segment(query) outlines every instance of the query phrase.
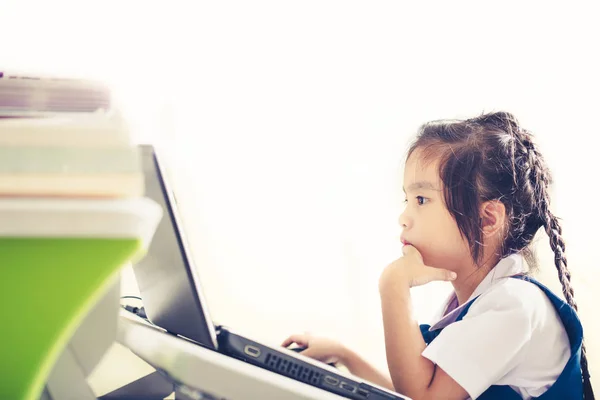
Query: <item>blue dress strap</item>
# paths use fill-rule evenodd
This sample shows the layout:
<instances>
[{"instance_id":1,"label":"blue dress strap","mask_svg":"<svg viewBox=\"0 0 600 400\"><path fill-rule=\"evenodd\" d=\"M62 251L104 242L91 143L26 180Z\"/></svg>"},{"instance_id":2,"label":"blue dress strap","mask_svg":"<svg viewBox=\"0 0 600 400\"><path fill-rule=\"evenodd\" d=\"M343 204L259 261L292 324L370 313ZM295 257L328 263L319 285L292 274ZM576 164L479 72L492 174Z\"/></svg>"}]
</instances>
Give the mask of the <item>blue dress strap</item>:
<instances>
[{"instance_id":1,"label":"blue dress strap","mask_svg":"<svg viewBox=\"0 0 600 400\"><path fill-rule=\"evenodd\" d=\"M441 329L430 331L431 326L427 324L422 324L419 326L422 335L427 345L431 343L440 333Z\"/></svg>"}]
</instances>

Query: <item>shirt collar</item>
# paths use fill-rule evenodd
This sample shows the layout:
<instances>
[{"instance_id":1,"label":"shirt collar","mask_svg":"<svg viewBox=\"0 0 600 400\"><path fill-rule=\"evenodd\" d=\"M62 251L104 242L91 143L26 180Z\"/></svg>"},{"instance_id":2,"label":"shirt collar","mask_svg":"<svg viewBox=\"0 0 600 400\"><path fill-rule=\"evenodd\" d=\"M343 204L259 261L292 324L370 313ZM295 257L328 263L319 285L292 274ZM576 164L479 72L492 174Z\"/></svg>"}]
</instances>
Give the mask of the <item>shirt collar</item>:
<instances>
[{"instance_id":1,"label":"shirt collar","mask_svg":"<svg viewBox=\"0 0 600 400\"><path fill-rule=\"evenodd\" d=\"M490 271L474 291L467 301L446 315L443 315L447 307L455 296L454 291L444 304L444 306L438 315L439 320L431 326L430 330L441 329L455 321L460 313L470 301L488 290L504 278L525 272L525 267L523 257L519 254L513 254L504 258L493 268Z\"/></svg>"}]
</instances>

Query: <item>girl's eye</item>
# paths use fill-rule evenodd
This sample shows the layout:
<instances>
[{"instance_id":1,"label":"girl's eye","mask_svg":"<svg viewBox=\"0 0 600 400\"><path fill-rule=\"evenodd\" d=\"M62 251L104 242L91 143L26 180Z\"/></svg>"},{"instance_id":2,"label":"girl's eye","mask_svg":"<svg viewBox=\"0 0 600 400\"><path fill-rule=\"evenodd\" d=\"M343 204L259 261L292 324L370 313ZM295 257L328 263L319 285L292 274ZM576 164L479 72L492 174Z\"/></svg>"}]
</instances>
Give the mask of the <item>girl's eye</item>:
<instances>
[{"instance_id":1,"label":"girl's eye","mask_svg":"<svg viewBox=\"0 0 600 400\"><path fill-rule=\"evenodd\" d=\"M422 196L416 196L416 198L418 205L424 205L428 200L428 199ZM409 203L408 202L408 200L406 197L403 202L405 204Z\"/></svg>"}]
</instances>

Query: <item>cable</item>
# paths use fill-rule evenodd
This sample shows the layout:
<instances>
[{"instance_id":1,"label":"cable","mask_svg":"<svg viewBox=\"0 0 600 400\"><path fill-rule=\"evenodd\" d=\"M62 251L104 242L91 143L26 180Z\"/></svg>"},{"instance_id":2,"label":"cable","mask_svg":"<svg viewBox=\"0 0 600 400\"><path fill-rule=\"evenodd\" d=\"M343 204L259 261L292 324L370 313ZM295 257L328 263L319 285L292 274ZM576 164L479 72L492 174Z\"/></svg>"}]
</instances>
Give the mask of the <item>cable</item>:
<instances>
[{"instance_id":1,"label":"cable","mask_svg":"<svg viewBox=\"0 0 600 400\"><path fill-rule=\"evenodd\" d=\"M121 299L137 299L141 301L142 301L142 298L138 296L135 296L127 295L125 296L121 296Z\"/></svg>"},{"instance_id":2,"label":"cable","mask_svg":"<svg viewBox=\"0 0 600 400\"><path fill-rule=\"evenodd\" d=\"M121 307L130 312L138 316L147 320L148 320L148 318L143 307L136 307L128 305L121 305Z\"/></svg>"},{"instance_id":3,"label":"cable","mask_svg":"<svg viewBox=\"0 0 600 400\"><path fill-rule=\"evenodd\" d=\"M147 320L148 320L144 307L138 307L129 305L125 305L121 304L121 307L130 312L138 316ZM120 300L127 299L136 299L140 301L143 301L141 297L137 296L127 295L125 296L121 296Z\"/></svg>"}]
</instances>

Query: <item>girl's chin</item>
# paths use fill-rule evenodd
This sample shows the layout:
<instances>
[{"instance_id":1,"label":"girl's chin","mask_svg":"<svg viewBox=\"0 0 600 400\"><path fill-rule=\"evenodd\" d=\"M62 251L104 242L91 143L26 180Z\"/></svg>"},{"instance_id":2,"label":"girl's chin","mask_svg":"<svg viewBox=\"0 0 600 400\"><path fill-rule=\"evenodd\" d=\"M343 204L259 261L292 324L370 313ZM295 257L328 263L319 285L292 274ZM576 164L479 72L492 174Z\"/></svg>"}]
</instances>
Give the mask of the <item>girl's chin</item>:
<instances>
[{"instance_id":1,"label":"girl's chin","mask_svg":"<svg viewBox=\"0 0 600 400\"><path fill-rule=\"evenodd\" d=\"M428 266L430 266L436 268L440 268L442 264L440 258L430 254L428 252L424 251L425 252L421 252L421 254L423 259L423 263Z\"/></svg>"},{"instance_id":2,"label":"girl's chin","mask_svg":"<svg viewBox=\"0 0 600 400\"><path fill-rule=\"evenodd\" d=\"M423 262L426 266L441 269L448 269L455 270L451 266L456 264L450 257L446 256L433 256L429 254L425 253L424 255L422 252Z\"/></svg>"}]
</instances>

